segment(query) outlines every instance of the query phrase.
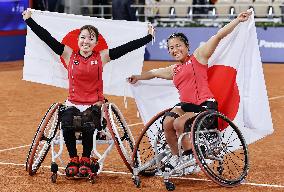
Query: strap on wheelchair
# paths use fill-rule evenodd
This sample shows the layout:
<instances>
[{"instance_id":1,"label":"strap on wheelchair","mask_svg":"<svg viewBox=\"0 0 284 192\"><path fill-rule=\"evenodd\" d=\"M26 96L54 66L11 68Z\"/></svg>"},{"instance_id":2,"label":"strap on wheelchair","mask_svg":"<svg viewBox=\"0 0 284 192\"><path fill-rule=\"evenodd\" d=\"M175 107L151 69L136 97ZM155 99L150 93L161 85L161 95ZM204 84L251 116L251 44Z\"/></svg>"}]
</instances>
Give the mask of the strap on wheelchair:
<instances>
[{"instance_id":1,"label":"strap on wheelchair","mask_svg":"<svg viewBox=\"0 0 284 192\"><path fill-rule=\"evenodd\" d=\"M94 131L95 128L101 131L104 127L104 122L102 127L101 122L101 107L97 105L92 105L92 106L85 110L86 111L80 112L76 107L72 106L70 107L68 106L62 107L61 112L62 115L66 115L70 119L66 122L62 122L63 124L62 128L65 130L78 132L85 131Z\"/></svg>"},{"instance_id":2,"label":"strap on wheelchair","mask_svg":"<svg viewBox=\"0 0 284 192\"><path fill-rule=\"evenodd\" d=\"M200 105L208 110L212 110L217 111L218 109L218 103L215 101L206 101L204 102Z\"/></svg>"},{"instance_id":3,"label":"strap on wheelchair","mask_svg":"<svg viewBox=\"0 0 284 192\"><path fill-rule=\"evenodd\" d=\"M216 101L206 101L204 102L199 105L194 104L190 103L186 103L182 102L180 103L181 109L185 112L191 112L198 113L208 110L216 110L218 109L218 105Z\"/></svg>"},{"instance_id":4,"label":"strap on wheelchair","mask_svg":"<svg viewBox=\"0 0 284 192\"><path fill-rule=\"evenodd\" d=\"M176 118L180 117L177 113L170 111L167 112L166 111L164 117L168 116L173 117L176 119Z\"/></svg>"},{"instance_id":5,"label":"strap on wheelchair","mask_svg":"<svg viewBox=\"0 0 284 192\"><path fill-rule=\"evenodd\" d=\"M199 114L195 115L194 117L190 118L185 122L184 127L184 132L190 132L191 131L191 127L193 122L198 115Z\"/></svg>"},{"instance_id":6,"label":"strap on wheelchair","mask_svg":"<svg viewBox=\"0 0 284 192\"><path fill-rule=\"evenodd\" d=\"M176 119L176 118L180 117L177 113L169 111L165 112L165 113L161 121L162 126L163 124L164 119L168 116L173 117Z\"/></svg>"}]
</instances>

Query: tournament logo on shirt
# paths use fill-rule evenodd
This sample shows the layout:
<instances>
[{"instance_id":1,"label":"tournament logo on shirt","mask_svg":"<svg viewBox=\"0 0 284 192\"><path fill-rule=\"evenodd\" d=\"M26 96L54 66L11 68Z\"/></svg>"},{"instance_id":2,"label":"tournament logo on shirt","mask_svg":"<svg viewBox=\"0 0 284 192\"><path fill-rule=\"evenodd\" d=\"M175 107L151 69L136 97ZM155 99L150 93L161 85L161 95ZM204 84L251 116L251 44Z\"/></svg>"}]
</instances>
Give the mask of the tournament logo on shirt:
<instances>
[{"instance_id":1,"label":"tournament logo on shirt","mask_svg":"<svg viewBox=\"0 0 284 192\"><path fill-rule=\"evenodd\" d=\"M181 66L180 65L176 65L174 69L174 75L175 75L179 72L181 71Z\"/></svg>"},{"instance_id":2,"label":"tournament logo on shirt","mask_svg":"<svg viewBox=\"0 0 284 192\"><path fill-rule=\"evenodd\" d=\"M191 60L189 60L185 63L186 65L191 64Z\"/></svg>"},{"instance_id":3,"label":"tournament logo on shirt","mask_svg":"<svg viewBox=\"0 0 284 192\"><path fill-rule=\"evenodd\" d=\"M95 65L94 64L96 65L98 62L96 59L95 61L91 61L91 65Z\"/></svg>"},{"instance_id":4,"label":"tournament logo on shirt","mask_svg":"<svg viewBox=\"0 0 284 192\"><path fill-rule=\"evenodd\" d=\"M78 60L74 60L73 62L75 65L79 65L79 61Z\"/></svg>"}]
</instances>

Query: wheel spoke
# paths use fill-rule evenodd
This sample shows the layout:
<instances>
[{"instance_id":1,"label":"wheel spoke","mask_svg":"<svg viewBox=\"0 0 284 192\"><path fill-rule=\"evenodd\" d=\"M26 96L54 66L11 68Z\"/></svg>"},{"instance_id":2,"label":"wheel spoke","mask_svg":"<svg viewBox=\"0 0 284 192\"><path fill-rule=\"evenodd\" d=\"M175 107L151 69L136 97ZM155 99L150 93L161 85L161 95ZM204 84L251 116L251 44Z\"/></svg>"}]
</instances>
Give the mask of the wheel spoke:
<instances>
[{"instance_id":1,"label":"wheel spoke","mask_svg":"<svg viewBox=\"0 0 284 192\"><path fill-rule=\"evenodd\" d=\"M192 142L195 150L197 154L196 157L197 162L207 176L217 183L224 186L228 186L237 185L247 176L248 168L248 158L247 147L244 139L240 131L228 118L221 114L217 112L202 112L196 119L193 125L192 130ZM218 124L229 125L226 129L222 130L221 132L217 130L208 129L204 126L207 124L211 127L211 123L213 118L218 118ZM205 146L205 153L202 151L201 146Z\"/></svg>"},{"instance_id":2,"label":"wheel spoke","mask_svg":"<svg viewBox=\"0 0 284 192\"><path fill-rule=\"evenodd\" d=\"M26 168L26 169L29 173L31 175L35 174L44 160L47 154L50 147L50 143L51 141L54 137L58 128L58 114L60 105L61 104L57 103L52 105L46 113L41 122L34 137L32 144L27 157Z\"/></svg>"}]
</instances>

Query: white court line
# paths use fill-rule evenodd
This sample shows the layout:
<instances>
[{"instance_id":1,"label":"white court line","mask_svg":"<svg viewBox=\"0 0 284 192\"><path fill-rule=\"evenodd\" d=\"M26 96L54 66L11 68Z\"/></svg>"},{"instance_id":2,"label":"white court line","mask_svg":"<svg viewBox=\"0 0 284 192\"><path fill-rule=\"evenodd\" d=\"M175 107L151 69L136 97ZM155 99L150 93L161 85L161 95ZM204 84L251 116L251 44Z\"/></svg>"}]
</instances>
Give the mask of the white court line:
<instances>
[{"instance_id":1,"label":"white court line","mask_svg":"<svg viewBox=\"0 0 284 192\"><path fill-rule=\"evenodd\" d=\"M269 100L274 100L279 99L284 97L284 95L282 95L280 96L270 97Z\"/></svg>"},{"instance_id":2,"label":"white court line","mask_svg":"<svg viewBox=\"0 0 284 192\"><path fill-rule=\"evenodd\" d=\"M12 150L21 148L26 147L31 145L26 145L22 146L16 147L5 149L0 150L0 152L2 152ZM269 100L274 100L279 99L284 97L284 95L280 96L278 96L269 98ZM143 125L143 123L136 123L128 125L130 127L138 125L142 125L141 124Z\"/></svg>"},{"instance_id":3,"label":"white court line","mask_svg":"<svg viewBox=\"0 0 284 192\"><path fill-rule=\"evenodd\" d=\"M260 186L265 187L271 187L280 188L284 188L284 186L282 185L276 185L266 184L248 183L241 183L244 185ZM190 178L181 177L177 177L175 178L189 180L206 181L211 182L211 180L204 179ZM0 152L2 152L17 149L26 147L31 145L25 145L17 147L16 147L0 150ZM106 171L102 171L103 173L118 174L122 174L126 175L131 173L122 172ZM23 166L27 166L24 164L20 164L10 163L0 162L0 165L6 165ZM273 100L277 99L282 98L284 97L284 95L280 96L278 96L269 98L269 100ZM128 125L129 127L137 125L140 125L144 123L134 123L136 124L132 124ZM43 166L49 168L51 167L49 166ZM59 168L63 169L65 168L61 167Z\"/></svg>"},{"instance_id":4,"label":"white court line","mask_svg":"<svg viewBox=\"0 0 284 192\"><path fill-rule=\"evenodd\" d=\"M280 188L284 188L284 185L279 185L267 184L263 184L253 183L245 182L240 184L245 185L250 185L260 187L271 187ZM206 179L191 178L179 177L173 177L175 178L187 180L191 180L202 181L214 182L213 181Z\"/></svg>"},{"instance_id":5,"label":"white court line","mask_svg":"<svg viewBox=\"0 0 284 192\"><path fill-rule=\"evenodd\" d=\"M279 188L284 188L284 185L265 184L253 183L249 183L250 182L246 183L242 183L242 185L249 185L258 187L262 187ZM213 181L206 179L191 178L179 177L172 177L176 179L189 180L198 181L213 182ZM102 173L116 174L125 175L131 175L133 174L125 172L109 171L102 171ZM10 163L0 162L0 165L6 165L23 166L27 166L24 164L20 164ZM50 166L41 166L47 168L51 169L50 168ZM66 168L60 167L59 168L64 170Z\"/></svg>"},{"instance_id":6,"label":"white court line","mask_svg":"<svg viewBox=\"0 0 284 192\"><path fill-rule=\"evenodd\" d=\"M31 145L25 145L23 146L16 147L0 150L0 152L2 152L12 150L21 148L26 147ZM279 99L284 97L284 95L281 96L271 97L270 96L269 100L274 100ZM128 125L130 127L138 125L142 125L141 124L143 125L143 123L136 123Z\"/></svg>"},{"instance_id":7,"label":"white court line","mask_svg":"<svg viewBox=\"0 0 284 192\"><path fill-rule=\"evenodd\" d=\"M12 150L22 148L23 148L31 145L24 145L22 146L15 147L11 148L5 149L0 150L0 152L2 152Z\"/></svg>"}]
</instances>

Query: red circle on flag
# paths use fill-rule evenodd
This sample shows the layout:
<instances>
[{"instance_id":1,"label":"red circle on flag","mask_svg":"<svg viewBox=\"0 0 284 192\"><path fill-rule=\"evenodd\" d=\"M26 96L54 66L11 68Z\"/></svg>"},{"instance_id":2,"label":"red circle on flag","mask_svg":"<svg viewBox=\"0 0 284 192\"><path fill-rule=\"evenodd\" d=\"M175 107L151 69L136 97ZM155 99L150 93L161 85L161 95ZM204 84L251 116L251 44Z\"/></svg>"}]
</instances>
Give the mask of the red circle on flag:
<instances>
[{"instance_id":1,"label":"red circle on flag","mask_svg":"<svg viewBox=\"0 0 284 192\"><path fill-rule=\"evenodd\" d=\"M237 113L239 108L240 98L238 87L236 82L236 78L237 72L233 67L221 65L217 64L218 65L214 65L208 69L208 77L209 87L218 103L218 111L222 113L228 117L232 122L236 116ZM225 129L228 125L220 124L219 125L219 129L221 130Z\"/></svg>"},{"instance_id":2,"label":"red circle on flag","mask_svg":"<svg viewBox=\"0 0 284 192\"><path fill-rule=\"evenodd\" d=\"M78 38L80 33L80 29L75 29L67 34L63 39L61 43L68 46L74 50L75 51L79 51L78 42ZM98 39L98 44L94 47L93 51L98 52L105 49L108 49L108 46L105 39L104 38L101 34L99 34ZM63 64L66 69L67 67L67 66L65 62L62 57L60 57L61 61Z\"/></svg>"}]
</instances>

